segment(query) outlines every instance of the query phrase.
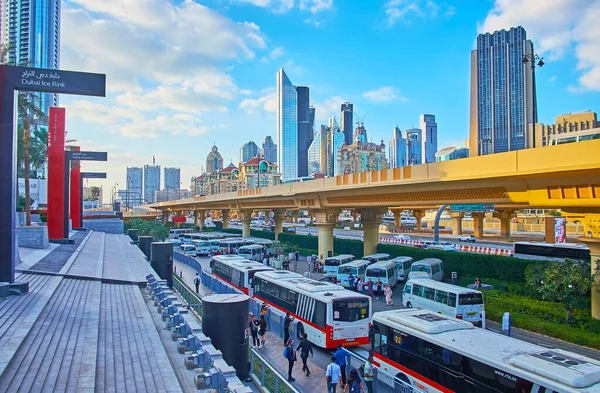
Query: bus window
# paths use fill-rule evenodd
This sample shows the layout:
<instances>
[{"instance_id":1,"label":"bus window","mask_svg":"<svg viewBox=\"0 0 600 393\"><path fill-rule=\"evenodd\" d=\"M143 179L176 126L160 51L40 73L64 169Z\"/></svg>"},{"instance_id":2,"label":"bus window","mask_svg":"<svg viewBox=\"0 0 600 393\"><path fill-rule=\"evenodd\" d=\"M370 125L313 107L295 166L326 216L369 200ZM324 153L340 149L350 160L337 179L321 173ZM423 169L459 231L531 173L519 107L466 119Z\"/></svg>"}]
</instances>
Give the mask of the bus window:
<instances>
[{"instance_id":1,"label":"bus window","mask_svg":"<svg viewBox=\"0 0 600 393\"><path fill-rule=\"evenodd\" d=\"M360 300L341 300L333 302L333 307L334 321L347 322L352 322L361 320L369 317L369 302L365 298Z\"/></svg>"},{"instance_id":2,"label":"bus window","mask_svg":"<svg viewBox=\"0 0 600 393\"><path fill-rule=\"evenodd\" d=\"M470 293L468 294L459 294L459 305L470 305L483 304L483 295L479 293Z\"/></svg>"}]
</instances>

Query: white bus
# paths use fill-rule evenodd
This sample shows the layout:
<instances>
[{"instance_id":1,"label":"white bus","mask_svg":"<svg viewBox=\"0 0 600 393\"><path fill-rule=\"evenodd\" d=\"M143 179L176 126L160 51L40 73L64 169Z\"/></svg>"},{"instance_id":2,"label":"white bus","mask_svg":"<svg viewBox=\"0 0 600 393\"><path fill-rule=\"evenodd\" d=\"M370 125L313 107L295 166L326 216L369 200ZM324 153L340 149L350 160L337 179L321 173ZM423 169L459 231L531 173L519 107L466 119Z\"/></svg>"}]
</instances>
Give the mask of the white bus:
<instances>
[{"instance_id":1,"label":"white bus","mask_svg":"<svg viewBox=\"0 0 600 393\"><path fill-rule=\"evenodd\" d=\"M563 261L567 259L583 260L588 261L590 260L590 252L588 247L583 244L569 243L555 243L517 242L514 245L514 252L513 257L528 259L546 260Z\"/></svg>"},{"instance_id":2,"label":"white bus","mask_svg":"<svg viewBox=\"0 0 600 393\"><path fill-rule=\"evenodd\" d=\"M237 238L235 239L222 239L219 243L219 251L222 251L227 249L231 250L232 249L238 249L243 246L251 244L250 242L242 238Z\"/></svg>"},{"instance_id":3,"label":"white bus","mask_svg":"<svg viewBox=\"0 0 600 393\"><path fill-rule=\"evenodd\" d=\"M356 283L361 275L364 280L366 270L368 265L369 265L369 261L363 260L355 260L338 266L337 270L336 279L338 284L346 288L349 288L349 277L351 273L354 278L354 282Z\"/></svg>"},{"instance_id":4,"label":"white bus","mask_svg":"<svg viewBox=\"0 0 600 393\"><path fill-rule=\"evenodd\" d=\"M363 257L362 259L368 261L372 264L381 261L386 261L390 259L392 257L388 254L384 253L379 253L375 254L369 255Z\"/></svg>"},{"instance_id":5,"label":"white bus","mask_svg":"<svg viewBox=\"0 0 600 393\"><path fill-rule=\"evenodd\" d=\"M440 259L432 258L425 258L425 259L413 262L411 266L411 272L424 272L428 274L430 278L437 281L441 281L443 278L443 264Z\"/></svg>"},{"instance_id":6,"label":"white bus","mask_svg":"<svg viewBox=\"0 0 600 393\"><path fill-rule=\"evenodd\" d=\"M375 283L379 278L384 286L386 284L393 288L397 283L397 278L396 261L379 261L368 266L366 270L365 283L369 278Z\"/></svg>"},{"instance_id":7,"label":"white bus","mask_svg":"<svg viewBox=\"0 0 600 393\"><path fill-rule=\"evenodd\" d=\"M404 306L410 308L421 308L437 312L446 315L465 320L480 326L482 323L483 312L485 311L483 294L477 290L439 282L429 279L418 278L416 279L410 279L405 285L402 298Z\"/></svg>"},{"instance_id":8,"label":"white bus","mask_svg":"<svg viewBox=\"0 0 600 393\"><path fill-rule=\"evenodd\" d=\"M264 254L264 247L258 244L249 245L243 246L238 248L237 254L240 256L253 261L262 262Z\"/></svg>"},{"instance_id":9,"label":"white bus","mask_svg":"<svg viewBox=\"0 0 600 393\"><path fill-rule=\"evenodd\" d=\"M340 286L331 283L313 280L296 273L280 270L267 272L260 272L255 274L253 283L254 291L254 297L266 303L283 313L289 312L296 318L296 330L299 336L306 332L310 342L320 347L330 349L336 348L338 344L345 346L355 346L368 344L369 322L372 308L370 297L347 290Z\"/></svg>"},{"instance_id":10,"label":"white bus","mask_svg":"<svg viewBox=\"0 0 600 393\"><path fill-rule=\"evenodd\" d=\"M412 264L415 261L412 257L400 256L390 260L396 262L397 281L405 281L409 273L410 273Z\"/></svg>"},{"instance_id":11,"label":"white bus","mask_svg":"<svg viewBox=\"0 0 600 393\"><path fill-rule=\"evenodd\" d=\"M178 235L180 240L181 238L182 244L190 244L194 235L199 235L198 233L194 233L190 232L191 233L186 233Z\"/></svg>"},{"instance_id":12,"label":"white bus","mask_svg":"<svg viewBox=\"0 0 600 393\"><path fill-rule=\"evenodd\" d=\"M475 392L508 393L591 393L600 391L600 362L575 353L543 347L483 329L475 329L471 323L424 310L414 309L400 309L374 313L372 320L375 332L372 347L375 359L383 370L429 393Z\"/></svg>"},{"instance_id":13,"label":"white bus","mask_svg":"<svg viewBox=\"0 0 600 393\"><path fill-rule=\"evenodd\" d=\"M248 294L252 284L255 273L263 271L273 271L274 269L257 262L248 260L236 255L224 255L220 256L215 256L211 259L210 266L213 275L230 284L243 293Z\"/></svg>"},{"instance_id":14,"label":"white bus","mask_svg":"<svg viewBox=\"0 0 600 393\"><path fill-rule=\"evenodd\" d=\"M176 228L174 229L170 229L169 232L169 238L172 239L177 239L181 236L180 235L186 234L184 233L194 232L194 229L188 228Z\"/></svg>"},{"instance_id":15,"label":"white bus","mask_svg":"<svg viewBox=\"0 0 600 393\"><path fill-rule=\"evenodd\" d=\"M324 262L324 276L326 277L333 278L337 277L337 268L342 264L350 262L356 259L353 255L347 254L343 254L337 256L326 258Z\"/></svg>"},{"instance_id":16,"label":"white bus","mask_svg":"<svg viewBox=\"0 0 600 393\"><path fill-rule=\"evenodd\" d=\"M192 239L191 244L195 246L197 251L197 255L199 256L203 255L207 256L210 255L210 241L204 240Z\"/></svg>"},{"instance_id":17,"label":"white bus","mask_svg":"<svg viewBox=\"0 0 600 393\"><path fill-rule=\"evenodd\" d=\"M197 255L197 251L195 246L191 244L182 244L180 247L181 251L184 255L191 256L195 257Z\"/></svg>"}]
</instances>

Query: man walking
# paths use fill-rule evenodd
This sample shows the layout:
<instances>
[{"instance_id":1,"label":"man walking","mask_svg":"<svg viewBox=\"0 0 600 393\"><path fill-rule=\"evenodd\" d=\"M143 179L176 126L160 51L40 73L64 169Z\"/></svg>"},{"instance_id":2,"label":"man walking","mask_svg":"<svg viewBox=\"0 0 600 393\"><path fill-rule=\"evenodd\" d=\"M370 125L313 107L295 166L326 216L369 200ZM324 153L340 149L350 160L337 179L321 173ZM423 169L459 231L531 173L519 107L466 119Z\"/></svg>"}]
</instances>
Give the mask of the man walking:
<instances>
[{"instance_id":1,"label":"man walking","mask_svg":"<svg viewBox=\"0 0 600 393\"><path fill-rule=\"evenodd\" d=\"M296 350L301 352L300 354L303 365L302 371L305 371L307 378L310 374L310 371L307 365L307 361L309 354L314 358L314 355L311 343L307 340L307 333L304 333L300 342Z\"/></svg>"},{"instance_id":2,"label":"man walking","mask_svg":"<svg viewBox=\"0 0 600 393\"><path fill-rule=\"evenodd\" d=\"M336 363L336 357L332 355L330 364L328 365L326 370L327 386L327 393L336 393L336 388L340 378L341 372L340 367Z\"/></svg>"},{"instance_id":3,"label":"man walking","mask_svg":"<svg viewBox=\"0 0 600 393\"><path fill-rule=\"evenodd\" d=\"M198 272L197 272L195 277L194 278L195 291L197 295L199 293L200 277Z\"/></svg>"},{"instance_id":4,"label":"man walking","mask_svg":"<svg viewBox=\"0 0 600 393\"><path fill-rule=\"evenodd\" d=\"M368 393L373 393L373 380L375 376L375 373L373 365L373 356L369 355L367 362L366 362L363 367L364 367L363 373L364 371L364 378Z\"/></svg>"},{"instance_id":5,"label":"man walking","mask_svg":"<svg viewBox=\"0 0 600 393\"><path fill-rule=\"evenodd\" d=\"M283 325L284 331L284 346L287 345L290 338L290 335L289 330L291 322L293 318L290 313L291 312L287 312L285 317L284 320L284 327Z\"/></svg>"},{"instance_id":6,"label":"man walking","mask_svg":"<svg viewBox=\"0 0 600 393\"><path fill-rule=\"evenodd\" d=\"M342 385L340 386L346 386L346 372L347 364L346 359L347 355L345 350L343 349L341 344L338 344L337 349L337 350L334 355L336 364L338 365L341 371L341 377Z\"/></svg>"},{"instance_id":7,"label":"man walking","mask_svg":"<svg viewBox=\"0 0 600 393\"><path fill-rule=\"evenodd\" d=\"M292 376L292 372L294 364L294 363L297 359L296 354L294 349L294 345L295 343L293 339L290 339L288 344L285 350L286 357L288 361L288 381L290 382L294 382L295 380Z\"/></svg>"},{"instance_id":8,"label":"man walking","mask_svg":"<svg viewBox=\"0 0 600 393\"><path fill-rule=\"evenodd\" d=\"M348 285L349 290L354 290L354 284L355 278L351 272L348 278L348 282L349 286Z\"/></svg>"}]
</instances>

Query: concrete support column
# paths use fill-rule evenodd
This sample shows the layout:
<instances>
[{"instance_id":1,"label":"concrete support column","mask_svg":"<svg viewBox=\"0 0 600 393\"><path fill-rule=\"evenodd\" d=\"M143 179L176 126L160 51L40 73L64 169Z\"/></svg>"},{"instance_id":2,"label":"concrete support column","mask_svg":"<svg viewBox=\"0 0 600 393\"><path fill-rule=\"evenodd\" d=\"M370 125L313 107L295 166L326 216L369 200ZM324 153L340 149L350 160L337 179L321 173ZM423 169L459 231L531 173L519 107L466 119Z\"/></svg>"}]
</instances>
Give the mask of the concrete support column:
<instances>
[{"instance_id":1,"label":"concrete support column","mask_svg":"<svg viewBox=\"0 0 600 393\"><path fill-rule=\"evenodd\" d=\"M286 212L285 209L273 209L274 219L274 237L277 242L278 238L278 237L281 232L282 234L283 228L283 223L285 219Z\"/></svg>"},{"instance_id":2,"label":"concrete support column","mask_svg":"<svg viewBox=\"0 0 600 393\"><path fill-rule=\"evenodd\" d=\"M292 222L294 223L298 223L298 217L299 211L297 210L293 210L292 213Z\"/></svg>"},{"instance_id":3,"label":"concrete support column","mask_svg":"<svg viewBox=\"0 0 600 393\"><path fill-rule=\"evenodd\" d=\"M162 217L161 215L162 224L165 226L168 220L169 212L167 211L162 211Z\"/></svg>"},{"instance_id":4,"label":"concrete support column","mask_svg":"<svg viewBox=\"0 0 600 393\"><path fill-rule=\"evenodd\" d=\"M451 212L450 214L451 218L451 222L452 234L455 235L462 235L462 225L463 215L465 215L461 212Z\"/></svg>"},{"instance_id":5,"label":"concrete support column","mask_svg":"<svg viewBox=\"0 0 600 393\"><path fill-rule=\"evenodd\" d=\"M577 240L584 242L588 247L590 251L591 261L591 273L593 276L596 272L596 269L600 268L600 237L586 237L584 238L580 238ZM591 294L591 314L592 318L596 319L600 319L600 293L593 288L592 287ZM598 235L597 231L594 235Z\"/></svg>"},{"instance_id":6,"label":"concrete support column","mask_svg":"<svg viewBox=\"0 0 600 393\"><path fill-rule=\"evenodd\" d=\"M223 223L223 228L226 229L229 227L229 218L230 210L228 209L223 209L221 210Z\"/></svg>"},{"instance_id":7,"label":"concrete support column","mask_svg":"<svg viewBox=\"0 0 600 393\"><path fill-rule=\"evenodd\" d=\"M471 213L474 223L474 236L479 239L482 238L484 233L483 228L483 221L485 217L485 213Z\"/></svg>"},{"instance_id":8,"label":"concrete support column","mask_svg":"<svg viewBox=\"0 0 600 393\"><path fill-rule=\"evenodd\" d=\"M370 209L362 209L358 210L361 216L361 223L363 226L364 235L363 248L364 255L368 255L376 253L379 242L379 228L382 216L385 212L385 209L372 208Z\"/></svg>"},{"instance_id":9,"label":"concrete support column","mask_svg":"<svg viewBox=\"0 0 600 393\"><path fill-rule=\"evenodd\" d=\"M413 215L416 219L417 224L416 222L417 228L416 226L416 231L420 232L422 229L422 220L425 216L425 211L423 210L413 210Z\"/></svg>"},{"instance_id":10,"label":"concrete support column","mask_svg":"<svg viewBox=\"0 0 600 393\"><path fill-rule=\"evenodd\" d=\"M199 211L195 211L195 226L198 226L201 230L204 226L205 222L205 211L203 210L197 210Z\"/></svg>"},{"instance_id":11,"label":"concrete support column","mask_svg":"<svg viewBox=\"0 0 600 393\"><path fill-rule=\"evenodd\" d=\"M183 215L183 212L179 211L180 212L176 212L175 215L176 216L178 217ZM178 228L182 225L180 224L182 223L178 222L173 225L177 228Z\"/></svg>"},{"instance_id":12,"label":"concrete support column","mask_svg":"<svg viewBox=\"0 0 600 393\"><path fill-rule=\"evenodd\" d=\"M514 218L515 214L513 211L502 211L498 212L494 212L493 217L500 220L500 236L506 238L510 238L510 230L512 218Z\"/></svg>"},{"instance_id":13,"label":"concrete support column","mask_svg":"<svg viewBox=\"0 0 600 393\"><path fill-rule=\"evenodd\" d=\"M399 209L393 209L391 210L394 216L394 224L396 228L399 228L401 223L400 224L401 210Z\"/></svg>"},{"instance_id":14,"label":"concrete support column","mask_svg":"<svg viewBox=\"0 0 600 393\"><path fill-rule=\"evenodd\" d=\"M251 235L251 230L252 210L240 210L240 214L242 223L242 237L250 237Z\"/></svg>"},{"instance_id":15,"label":"concrete support column","mask_svg":"<svg viewBox=\"0 0 600 393\"><path fill-rule=\"evenodd\" d=\"M553 216L545 216L544 219L544 230L545 234L544 241L547 243L555 243L556 240L555 235L555 217Z\"/></svg>"},{"instance_id":16,"label":"concrete support column","mask_svg":"<svg viewBox=\"0 0 600 393\"><path fill-rule=\"evenodd\" d=\"M334 255L334 243L333 230L337 222L339 211L327 210L315 211L315 216L317 221L316 225L318 230L318 251L319 257L323 260L329 257L329 255Z\"/></svg>"}]
</instances>

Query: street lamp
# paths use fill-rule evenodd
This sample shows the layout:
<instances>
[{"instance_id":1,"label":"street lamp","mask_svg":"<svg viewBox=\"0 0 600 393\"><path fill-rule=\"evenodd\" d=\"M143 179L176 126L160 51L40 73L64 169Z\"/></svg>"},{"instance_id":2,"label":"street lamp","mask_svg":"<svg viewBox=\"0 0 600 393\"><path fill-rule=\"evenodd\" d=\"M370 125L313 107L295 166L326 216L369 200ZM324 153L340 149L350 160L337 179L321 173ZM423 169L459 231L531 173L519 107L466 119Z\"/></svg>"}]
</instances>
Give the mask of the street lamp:
<instances>
[{"instance_id":1,"label":"street lamp","mask_svg":"<svg viewBox=\"0 0 600 393\"><path fill-rule=\"evenodd\" d=\"M545 62L543 61L543 57L541 57L536 54L530 53L528 53L523 56L522 63L525 64L531 63L531 69L535 69L536 65L541 68L545 65ZM536 63L537 60L537 65Z\"/></svg>"},{"instance_id":2,"label":"street lamp","mask_svg":"<svg viewBox=\"0 0 600 393\"><path fill-rule=\"evenodd\" d=\"M131 175L130 177L129 175L127 179L126 194L126 210L130 209L129 208L129 191L130 183L132 179Z\"/></svg>"}]
</instances>

